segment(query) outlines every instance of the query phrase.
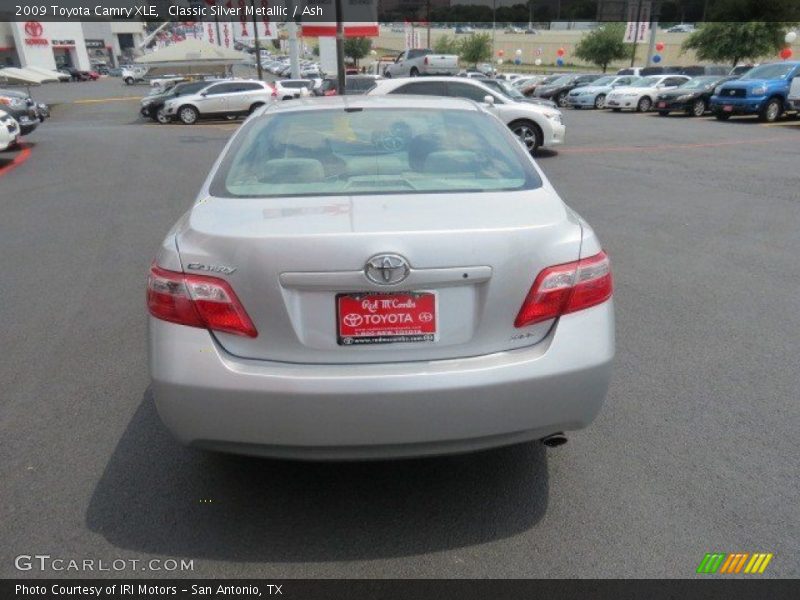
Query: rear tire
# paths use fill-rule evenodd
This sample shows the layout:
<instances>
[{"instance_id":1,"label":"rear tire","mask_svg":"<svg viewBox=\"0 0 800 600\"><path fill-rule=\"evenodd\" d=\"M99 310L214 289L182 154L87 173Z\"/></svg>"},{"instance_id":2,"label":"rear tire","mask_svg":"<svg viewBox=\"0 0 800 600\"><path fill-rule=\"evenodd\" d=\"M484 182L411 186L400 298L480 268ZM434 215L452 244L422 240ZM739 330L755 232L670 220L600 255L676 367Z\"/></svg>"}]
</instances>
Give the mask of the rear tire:
<instances>
[{"instance_id":1,"label":"rear tire","mask_svg":"<svg viewBox=\"0 0 800 600\"><path fill-rule=\"evenodd\" d=\"M135 80L131 77L127 77L123 80L126 85L133 85L135 82Z\"/></svg>"},{"instance_id":2,"label":"rear tire","mask_svg":"<svg viewBox=\"0 0 800 600\"><path fill-rule=\"evenodd\" d=\"M192 125L196 123L199 117L199 113L196 108L187 105L180 108L178 112L179 118L183 124L188 125Z\"/></svg>"},{"instance_id":3,"label":"rear tire","mask_svg":"<svg viewBox=\"0 0 800 600\"><path fill-rule=\"evenodd\" d=\"M265 104L260 102L255 102L249 109L248 114L251 114L257 110Z\"/></svg>"},{"instance_id":4,"label":"rear tire","mask_svg":"<svg viewBox=\"0 0 800 600\"><path fill-rule=\"evenodd\" d=\"M419 72L417 68L416 67L412 67L410 71L410 77L417 77L419 76Z\"/></svg>"},{"instance_id":5,"label":"rear tire","mask_svg":"<svg viewBox=\"0 0 800 600\"><path fill-rule=\"evenodd\" d=\"M563 93L558 94L555 99L554 99L557 105L561 108L566 108L568 104L567 103L567 93L565 92L561 92Z\"/></svg>"},{"instance_id":6,"label":"rear tire","mask_svg":"<svg viewBox=\"0 0 800 600\"><path fill-rule=\"evenodd\" d=\"M605 101L606 95L604 94L599 94L595 99L594 103L594 107L597 109L601 109L605 107Z\"/></svg>"},{"instance_id":7,"label":"rear tire","mask_svg":"<svg viewBox=\"0 0 800 600\"><path fill-rule=\"evenodd\" d=\"M782 112L782 101L778 98L771 98L759 112L759 120L770 123L775 122L780 116Z\"/></svg>"},{"instance_id":8,"label":"rear tire","mask_svg":"<svg viewBox=\"0 0 800 600\"><path fill-rule=\"evenodd\" d=\"M543 142L543 134L540 127L534 122L527 120L519 120L513 122L508 125L512 131L523 143L530 154L534 154L541 146Z\"/></svg>"},{"instance_id":9,"label":"rear tire","mask_svg":"<svg viewBox=\"0 0 800 600\"><path fill-rule=\"evenodd\" d=\"M637 104L636 108L637 112L647 112L651 109L652 105L652 101L649 97L645 96L640 99Z\"/></svg>"},{"instance_id":10,"label":"rear tire","mask_svg":"<svg viewBox=\"0 0 800 600\"><path fill-rule=\"evenodd\" d=\"M693 104L689 114L694 117L701 117L706 113L707 107L706 102L701 98L696 100Z\"/></svg>"},{"instance_id":11,"label":"rear tire","mask_svg":"<svg viewBox=\"0 0 800 600\"><path fill-rule=\"evenodd\" d=\"M170 123L171 119L163 107L156 112L155 119L158 123L162 124L166 124Z\"/></svg>"},{"instance_id":12,"label":"rear tire","mask_svg":"<svg viewBox=\"0 0 800 600\"><path fill-rule=\"evenodd\" d=\"M717 112L716 114L715 112L715 118L718 120L722 121L726 121L732 116L728 113Z\"/></svg>"}]
</instances>

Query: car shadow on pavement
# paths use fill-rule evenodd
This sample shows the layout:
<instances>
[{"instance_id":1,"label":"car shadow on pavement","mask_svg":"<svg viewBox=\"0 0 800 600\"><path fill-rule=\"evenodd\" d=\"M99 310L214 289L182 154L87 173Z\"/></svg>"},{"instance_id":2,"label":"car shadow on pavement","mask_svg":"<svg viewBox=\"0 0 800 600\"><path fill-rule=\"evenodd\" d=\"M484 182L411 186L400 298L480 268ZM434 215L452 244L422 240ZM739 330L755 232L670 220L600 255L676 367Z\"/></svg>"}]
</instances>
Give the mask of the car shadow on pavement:
<instances>
[{"instance_id":1,"label":"car shadow on pavement","mask_svg":"<svg viewBox=\"0 0 800 600\"><path fill-rule=\"evenodd\" d=\"M118 444L92 496L86 517L89 528L120 548L170 556L220 560L285 562L330 561L405 556L473 545L512 536L533 527L545 514L549 490L546 454L542 444L532 443L465 455L396 461L317 463L273 460L208 453L179 446L160 422L149 388Z\"/></svg>"}]
</instances>

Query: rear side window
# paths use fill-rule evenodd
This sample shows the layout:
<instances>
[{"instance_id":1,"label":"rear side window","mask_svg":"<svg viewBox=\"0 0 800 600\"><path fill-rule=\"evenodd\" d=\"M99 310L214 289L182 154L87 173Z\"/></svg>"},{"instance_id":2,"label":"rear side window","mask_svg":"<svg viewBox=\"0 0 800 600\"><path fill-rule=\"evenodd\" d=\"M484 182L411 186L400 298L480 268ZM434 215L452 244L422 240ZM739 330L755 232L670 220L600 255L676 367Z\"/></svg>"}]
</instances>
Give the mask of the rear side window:
<instances>
[{"instance_id":1,"label":"rear side window","mask_svg":"<svg viewBox=\"0 0 800 600\"><path fill-rule=\"evenodd\" d=\"M293 111L264 116L245 125L220 165L211 187L212 194L219 197L251 197L403 194L407 195L450 192L469 193L529 189L542 186L526 152L499 121L480 111L390 108L345 111L340 109Z\"/></svg>"},{"instance_id":2,"label":"rear side window","mask_svg":"<svg viewBox=\"0 0 800 600\"><path fill-rule=\"evenodd\" d=\"M444 96L446 95L445 84L441 82L415 81L401 86L389 93L394 94L410 94L421 95Z\"/></svg>"},{"instance_id":3,"label":"rear side window","mask_svg":"<svg viewBox=\"0 0 800 600\"><path fill-rule=\"evenodd\" d=\"M448 95L452 97L466 98L480 103L484 101L485 96L491 95L489 92L481 87L464 83L454 82L448 82Z\"/></svg>"},{"instance_id":4,"label":"rear side window","mask_svg":"<svg viewBox=\"0 0 800 600\"><path fill-rule=\"evenodd\" d=\"M207 95L216 95L230 93L237 90L238 84L232 83L223 83L225 84L220 84L210 87L207 91Z\"/></svg>"}]
</instances>

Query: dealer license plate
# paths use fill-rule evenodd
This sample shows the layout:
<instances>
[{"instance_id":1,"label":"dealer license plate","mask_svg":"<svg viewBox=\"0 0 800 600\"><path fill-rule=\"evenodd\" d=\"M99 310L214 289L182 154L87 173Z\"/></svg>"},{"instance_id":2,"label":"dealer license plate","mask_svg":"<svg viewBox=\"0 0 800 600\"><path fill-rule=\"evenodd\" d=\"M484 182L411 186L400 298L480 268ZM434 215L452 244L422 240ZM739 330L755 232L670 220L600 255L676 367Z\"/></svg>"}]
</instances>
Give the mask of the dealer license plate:
<instances>
[{"instance_id":1,"label":"dealer license plate","mask_svg":"<svg viewBox=\"0 0 800 600\"><path fill-rule=\"evenodd\" d=\"M733 110L733 106L729 105L725 105L724 107L723 105L723 111L726 112L732 112Z\"/></svg>"},{"instance_id":2,"label":"dealer license plate","mask_svg":"<svg viewBox=\"0 0 800 600\"><path fill-rule=\"evenodd\" d=\"M420 292L364 293L336 294L337 318L337 341L339 345L380 344L387 343L432 342L437 341L437 297L435 292L421 291Z\"/></svg>"},{"instance_id":3,"label":"dealer license plate","mask_svg":"<svg viewBox=\"0 0 800 600\"><path fill-rule=\"evenodd\" d=\"M666 102L662 101L658 103L658 107L661 108L665 108L666 106Z\"/></svg>"}]
</instances>

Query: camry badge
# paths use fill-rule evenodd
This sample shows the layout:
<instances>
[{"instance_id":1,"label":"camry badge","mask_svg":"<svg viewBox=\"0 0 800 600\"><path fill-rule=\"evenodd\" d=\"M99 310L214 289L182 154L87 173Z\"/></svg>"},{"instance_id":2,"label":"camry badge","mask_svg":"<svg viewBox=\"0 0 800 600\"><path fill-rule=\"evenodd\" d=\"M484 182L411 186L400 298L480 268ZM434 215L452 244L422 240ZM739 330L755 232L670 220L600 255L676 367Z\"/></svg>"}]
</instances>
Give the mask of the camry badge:
<instances>
[{"instance_id":1,"label":"camry badge","mask_svg":"<svg viewBox=\"0 0 800 600\"><path fill-rule=\"evenodd\" d=\"M408 262L401 256L394 254L379 254L369 259L366 264L365 269L365 274L368 279L376 284L385 285L389 285L396 284L403 281L409 275L410 269Z\"/></svg>"}]
</instances>

